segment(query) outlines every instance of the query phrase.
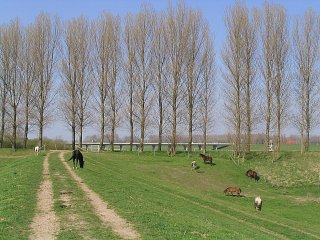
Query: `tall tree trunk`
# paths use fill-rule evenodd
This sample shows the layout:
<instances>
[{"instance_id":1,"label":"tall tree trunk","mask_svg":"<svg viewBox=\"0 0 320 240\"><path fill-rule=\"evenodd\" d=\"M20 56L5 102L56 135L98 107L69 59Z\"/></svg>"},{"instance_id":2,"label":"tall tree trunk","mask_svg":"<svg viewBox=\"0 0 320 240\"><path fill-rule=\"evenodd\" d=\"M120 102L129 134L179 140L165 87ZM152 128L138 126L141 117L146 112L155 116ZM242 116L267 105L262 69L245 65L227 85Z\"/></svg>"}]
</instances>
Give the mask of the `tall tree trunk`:
<instances>
[{"instance_id":1,"label":"tall tree trunk","mask_svg":"<svg viewBox=\"0 0 320 240\"><path fill-rule=\"evenodd\" d=\"M99 143L100 149L103 149L104 140L105 130L105 114L104 109L105 109L103 105L101 105L100 110L101 111L100 114L100 139Z\"/></svg>"},{"instance_id":2,"label":"tall tree trunk","mask_svg":"<svg viewBox=\"0 0 320 240\"><path fill-rule=\"evenodd\" d=\"M83 126L84 125L80 124L79 129L79 137L78 135L79 139L78 141L80 142L78 142L79 146L79 148L82 148L83 136Z\"/></svg>"},{"instance_id":3,"label":"tall tree trunk","mask_svg":"<svg viewBox=\"0 0 320 240\"><path fill-rule=\"evenodd\" d=\"M29 111L28 100L26 101L25 112L25 121L24 136L24 147L26 150L27 146L28 137L29 127Z\"/></svg>"},{"instance_id":4,"label":"tall tree trunk","mask_svg":"<svg viewBox=\"0 0 320 240\"><path fill-rule=\"evenodd\" d=\"M140 151L143 152L144 150L144 146L145 130L145 101L143 99L145 98L143 98L141 103L142 104L141 107L141 121L140 138Z\"/></svg>"},{"instance_id":5,"label":"tall tree trunk","mask_svg":"<svg viewBox=\"0 0 320 240\"><path fill-rule=\"evenodd\" d=\"M277 131L276 150L277 154L279 154L281 150L280 148L281 144L281 100L278 96L277 98L277 124L276 122Z\"/></svg>"},{"instance_id":6,"label":"tall tree trunk","mask_svg":"<svg viewBox=\"0 0 320 240\"><path fill-rule=\"evenodd\" d=\"M270 136L271 118L271 105L272 99L270 87L271 78L269 69L267 70L266 87L267 100L266 113L266 121L265 138L266 138L265 143L265 151L266 153L269 152L270 140Z\"/></svg>"},{"instance_id":7,"label":"tall tree trunk","mask_svg":"<svg viewBox=\"0 0 320 240\"><path fill-rule=\"evenodd\" d=\"M74 122L71 127L72 135L72 150L73 150L77 149L75 148L76 140L76 127Z\"/></svg>"},{"instance_id":8,"label":"tall tree trunk","mask_svg":"<svg viewBox=\"0 0 320 240\"><path fill-rule=\"evenodd\" d=\"M5 92L3 95L1 106L1 128L0 143L1 148L3 148L4 144L4 139L5 123L6 107L6 101Z\"/></svg>"},{"instance_id":9,"label":"tall tree trunk","mask_svg":"<svg viewBox=\"0 0 320 240\"><path fill-rule=\"evenodd\" d=\"M188 153L191 153L192 151L193 134L193 109L192 98L193 97L189 96L189 101L192 101L189 103L189 107L188 109L189 113L188 130Z\"/></svg>"},{"instance_id":10,"label":"tall tree trunk","mask_svg":"<svg viewBox=\"0 0 320 240\"><path fill-rule=\"evenodd\" d=\"M133 82L133 77L131 77L130 88L129 92L130 98L129 114L130 116L129 115L130 131L130 138L129 142L130 144L130 148L129 148L131 152L133 149L133 144L134 130L133 113L133 84L132 80Z\"/></svg>"},{"instance_id":11,"label":"tall tree trunk","mask_svg":"<svg viewBox=\"0 0 320 240\"><path fill-rule=\"evenodd\" d=\"M44 122L43 118L44 118L42 114L39 115L40 119L38 120L40 120L38 124L39 124L39 128L38 139L39 143L38 143L41 148L43 145L43 124Z\"/></svg>"},{"instance_id":12,"label":"tall tree trunk","mask_svg":"<svg viewBox=\"0 0 320 240\"><path fill-rule=\"evenodd\" d=\"M161 86L160 88L158 97L159 111L159 121L158 138L158 151L162 152L162 143L163 127L163 107L162 103Z\"/></svg>"},{"instance_id":13,"label":"tall tree trunk","mask_svg":"<svg viewBox=\"0 0 320 240\"><path fill-rule=\"evenodd\" d=\"M16 107L13 107L13 121L12 126L13 130L12 135L12 148L15 152L17 148L17 112Z\"/></svg>"},{"instance_id":14,"label":"tall tree trunk","mask_svg":"<svg viewBox=\"0 0 320 240\"><path fill-rule=\"evenodd\" d=\"M111 150L114 151L115 134L116 124L116 115L114 110L112 117L111 133L111 140L110 142L111 146Z\"/></svg>"},{"instance_id":15,"label":"tall tree trunk","mask_svg":"<svg viewBox=\"0 0 320 240\"><path fill-rule=\"evenodd\" d=\"M241 108L240 103L241 105L240 88L240 80L238 80L237 83L238 84L237 89L238 89L237 93L236 110L236 137L235 142L236 144L235 149L236 147L235 152L236 156L239 156L241 152Z\"/></svg>"},{"instance_id":16,"label":"tall tree trunk","mask_svg":"<svg viewBox=\"0 0 320 240\"><path fill-rule=\"evenodd\" d=\"M116 76L114 76L113 83L111 89L111 109L112 113L111 118L111 137L110 142L111 146L111 150L114 151L115 134L116 126L116 104L115 81Z\"/></svg>"},{"instance_id":17,"label":"tall tree trunk","mask_svg":"<svg viewBox=\"0 0 320 240\"><path fill-rule=\"evenodd\" d=\"M172 130L171 143L171 147L170 152L171 156L176 154L176 150L177 132L177 107L178 89L178 82L179 80L176 74L175 73L174 79L174 83L172 99Z\"/></svg>"},{"instance_id":18,"label":"tall tree trunk","mask_svg":"<svg viewBox=\"0 0 320 240\"><path fill-rule=\"evenodd\" d=\"M310 104L310 92L308 92L306 98L306 111L306 137L304 145L305 145L305 151L309 151L310 138L311 122ZM310 86L310 83L308 78L307 85L308 86Z\"/></svg>"}]
</instances>

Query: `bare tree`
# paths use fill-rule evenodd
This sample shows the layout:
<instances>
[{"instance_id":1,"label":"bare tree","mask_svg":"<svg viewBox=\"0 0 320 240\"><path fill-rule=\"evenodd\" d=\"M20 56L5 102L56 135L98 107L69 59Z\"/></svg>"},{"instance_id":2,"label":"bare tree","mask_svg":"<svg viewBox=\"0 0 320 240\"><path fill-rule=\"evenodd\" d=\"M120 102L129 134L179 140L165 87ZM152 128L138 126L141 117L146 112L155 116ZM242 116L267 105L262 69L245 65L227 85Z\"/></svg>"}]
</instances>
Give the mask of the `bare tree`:
<instances>
[{"instance_id":1,"label":"bare tree","mask_svg":"<svg viewBox=\"0 0 320 240\"><path fill-rule=\"evenodd\" d=\"M96 96L96 102L98 106L99 117L100 133L100 148L102 148L106 132L106 128L107 116L109 117L107 113L108 111L107 104L108 106L108 94L110 86L110 78L109 76L111 73L112 46L113 16L106 13L103 13L100 17L95 23L93 30L93 44L94 48L93 67L95 75L95 83L97 92Z\"/></svg>"},{"instance_id":2,"label":"bare tree","mask_svg":"<svg viewBox=\"0 0 320 240\"><path fill-rule=\"evenodd\" d=\"M125 67L126 71L125 70L127 89L128 87L128 108L129 116L130 140L129 138L130 146L130 151L132 151L132 147L134 135L133 104L134 83L136 76L134 65L135 65L135 51L133 39L134 38L133 33L133 17L130 13L126 17L125 30L124 35L124 39L126 51Z\"/></svg>"},{"instance_id":3,"label":"bare tree","mask_svg":"<svg viewBox=\"0 0 320 240\"><path fill-rule=\"evenodd\" d=\"M80 149L82 147L83 133L84 127L88 125L91 121L91 117L89 108L89 104L92 93L92 83L93 79L91 75L91 69L92 71L91 62L91 53L90 30L90 26L88 20L83 17L81 17L75 20L75 27L77 28L75 37L76 47L75 57L77 60L78 69L76 69L77 73L76 85L77 101L77 124L79 141L78 141Z\"/></svg>"},{"instance_id":4,"label":"bare tree","mask_svg":"<svg viewBox=\"0 0 320 240\"><path fill-rule=\"evenodd\" d=\"M49 123L53 116L52 105L53 99L54 101L53 85L55 69L57 61L57 48L59 47L60 35L60 22L58 18L55 18L53 22L48 14L40 14L36 19L33 28L33 39L36 49L35 56L36 86L35 98L36 122L38 129L38 135L39 145L43 146L43 128Z\"/></svg>"},{"instance_id":5,"label":"bare tree","mask_svg":"<svg viewBox=\"0 0 320 240\"><path fill-rule=\"evenodd\" d=\"M24 148L27 148L27 143L30 125L32 124L32 119L34 115L34 111L32 111L35 103L35 93L34 95L35 87L35 82L37 78L35 64L36 63L35 59L36 53L38 50L35 43L34 38L34 32L32 26L29 26L26 30L24 35L22 53L21 52L22 57L22 61L21 65L22 67L22 75L23 85L25 86L24 91L23 97L24 111Z\"/></svg>"},{"instance_id":6,"label":"bare tree","mask_svg":"<svg viewBox=\"0 0 320 240\"><path fill-rule=\"evenodd\" d=\"M320 27L319 16L314 11L310 10L305 13L303 19L301 20L297 18L295 24L293 34L294 60L296 68L295 74L296 84L296 98L299 105L297 117L295 115L295 121L297 126L300 131L301 153L309 150L310 138L310 132L315 123L316 113L317 94L316 85L317 78L319 77L318 71L319 55L319 47Z\"/></svg>"},{"instance_id":7,"label":"bare tree","mask_svg":"<svg viewBox=\"0 0 320 240\"><path fill-rule=\"evenodd\" d=\"M6 26L5 31L2 32L5 41L3 42L7 52L8 56L7 61L8 72L7 78L8 102L9 108L8 106L7 112L9 116L11 121L12 132L11 139L12 147L15 151L17 147L17 136L18 122L19 112L22 101L23 89L23 85L21 69L21 58L22 44L23 30L21 26L20 21L16 19Z\"/></svg>"},{"instance_id":8,"label":"bare tree","mask_svg":"<svg viewBox=\"0 0 320 240\"><path fill-rule=\"evenodd\" d=\"M275 77L273 80L272 84L275 100L275 113L276 135L276 150L278 154L280 152L281 136L282 125L284 120L287 115L288 106L289 100L288 89L289 91L288 65L288 55L289 45L288 26L286 12L284 8L279 6L275 10L274 14L275 14L276 26L274 34L274 43L273 47L275 67Z\"/></svg>"},{"instance_id":9,"label":"bare tree","mask_svg":"<svg viewBox=\"0 0 320 240\"><path fill-rule=\"evenodd\" d=\"M212 127L214 116L213 117L214 97L214 93L215 85L214 87L215 80L214 82L215 67L214 63L215 55L213 44L210 36L209 30L205 33L204 54L202 60L202 67L201 74L203 79L202 82L202 92L200 96L200 102L201 104L199 109L201 110L201 122L200 127L202 134L202 140L204 144L204 148L203 149L205 153L207 150L207 137Z\"/></svg>"},{"instance_id":10,"label":"bare tree","mask_svg":"<svg viewBox=\"0 0 320 240\"><path fill-rule=\"evenodd\" d=\"M135 119L140 129L140 150L143 151L143 145L145 140L146 130L148 122L148 118L151 106L152 94L152 75L153 53L153 25L154 21L153 12L148 7L144 7L137 15L134 20L134 37L133 42L135 50L135 63L134 68L136 68L136 77L134 83L135 84L134 99L136 104Z\"/></svg>"},{"instance_id":11,"label":"bare tree","mask_svg":"<svg viewBox=\"0 0 320 240\"><path fill-rule=\"evenodd\" d=\"M238 3L226 12L225 21L227 32L227 37L226 44L222 51L222 58L226 69L224 73L224 77L226 85L225 93L226 101L226 108L228 115L228 121L234 132L234 152L238 157L241 152L241 138L242 110L242 97L244 85L243 74L244 70L243 59L243 33L247 18L247 9Z\"/></svg>"},{"instance_id":12,"label":"bare tree","mask_svg":"<svg viewBox=\"0 0 320 240\"><path fill-rule=\"evenodd\" d=\"M7 106L8 94L8 87L10 72L10 50L9 46L10 44L10 40L8 34L8 27L6 26L1 26L0 31L0 56L1 60L0 67L0 80L1 80L0 84L1 90L0 94L1 100L1 126L0 145L2 149L3 145L5 130L6 120L5 122Z\"/></svg>"},{"instance_id":13,"label":"bare tree","mask_svg":"<svg viewBox=\"0 0 320 240\"><path fill-rule=\"evenodd\" d=\"M179 110L181 108L183 101L183 88L184 80L183 82L186 61L185 60L186 48L187 50L188 26L187 28L189 13L188 15L188 10L184 4L180 3L176 9L169 5L168 14L166 20L166 28L164 33L165 41L167 44L168 53L167 51L167 62L166 67L167 79L166 84L172 88L168 88L166 95L166 100L170 107L169 117L171 126L171 137L170 135L171 147L170 152L172 156L176 153L177 133Z\"/></svg>"},{"instance_id":14,"label":"bare tree","mask_svg":"<svg viewBox=\"0 0 320 240\"><path fill-rule=\"evenodd\" d=\"M154 69L153 73L155 81L154 86L155 92L157 99L157 113L155 113L158 124L158 151L162 150L163 135L165 120L165 103L164 94L166 90L165 80L166 76L165 73L165 69L167 50L164 39L164 25L165 17L162 13L157 16L157 20L154 24L153 52L154 54L153 69Z\"/></svg>"},{"instance_id":15,"label":"bare tree","mask_svg":"<svg viewBox=\"0 0 320 240\"><path fill-rule=\"evenodd\" d=\"M204 21L200 12L189 9L189 15L188 24L189 32L186 57L186 79L187 99L186 103L188 111L188 152L192 152L193 132L198 127L200 122L199 113L196 109L200 109L202 90L203 92L202 77L201 79L203 68L203 58L206 54L205 50L205 37L208 33L208 26Z\"/></svg>"},{"instance_id":16,"label":"bare tree","mask_svg":"<svg viewBox=\"0 0 320 240\"><path fill-rule=\"evenodd\" d=\"M95 106L97 103L97 111L99 112L100 140L99 138L100 145L100 149L102 149L104 141L105 133L106 103L107 105L107 93L109 85L107 79L108 81L109 67L110 64L109 35L108 33L110 28L109 19L113 17L107 14L108 13L103 13L95 23L92 29L93 43L93 73L95 77L95 83L97 94L94 94L95 102Z\"/></svg>"},{"instance_id":17,"label":"bare tree","mask_svg":"<svg viewBox=\"0 0 320 240\"><path fill-rule=\"evenodd\" d=\"M88 41L89 27L87 20L83 17L79 17L79 18L72 20L67 23L67 28L65 32L64 41L61 70L62 79L61 92L61 101L62 111L67 123L71 127L72 135L72 148L75 149L75 144L76 130L79 130L79 143L81 148L82 140L82 131L85 124L88 119L87 110L88 99L91 93L90 84L91 79L88 75L90 70L89 63L90 58L89 51L89 45Z\"/></svg>"},{"instance_id":18,"label":"bare tree","mask_svg":"<svg viewBox=\"0 0 320 240\"><path fill-rule=\"evenodd\" d=\"M282 124L287 115L289 99L288 91L289 87L288 74L288 51L289 47L288 32L288 26L286 12L283 7L276 5L270 5L269 3L265 3L261 16L261 34L263 47L263 51L260 63L260 67L262 75L265 81L265 88L266 98L265 102L266 112L266 151L268 151L268 147L270 144L270 133L272 125L273 112L274 110L274 120L276 135L276 150L278 154L280 151L280 147Z\"/></svg>"},{"instance_id":19,"label":"bare tree","mask_svg":"<svg viewBox=\"0 0 320 240\"><path fill-rule=\"evenodd\" d=\"M76 60L72 54L75 45L72 38L72 29L70 25L69 25L67 30L64 33L64 42L62 50L62 55L60 71L61 72L62 82L60 86L60 102L59 106L67 124L71 127L72 139L72 149L75 149L76 125L76 108L77 104L76 91L76 78L77 74L76 70Z\"/></svg>"},{"instance_id":20,"label":"bare tree","mask_svg":"<svg viewBox=\"0 0 320 240\"><path fill-rule=\"evenodd\" d=\"M265 151L268 152L269 146L271 142L270 133L272 125L273 103L273 98L272 83L275 76L275 72L274 53L273 49L274 41L274 34L273 34L275 26L275 20L273 16L274 12L274 7L269 4L270 3L265 3L263 9L260 14L261 21L260 22L260 26L262 45L262 54L260 58L260 71L262 76L264 80L264 88L265 98L264 102L265 122L266 126L265 131L265 138L266 136L265 145Z\"/></svg>"},{"instance_id":21,"label":"bare tree","mask_svg":"<svg viewBox=\"0 0 320 240\"><path fill-rule=\"evenodd\" d=\"M111 150L114 151L114 143L116 135L116 128L119 122L119 117L118 115L122 102L120 98L120 81L119 81L121 57L121 42L120 37L121 29L120 18L116 17L111 20L111 31L109 34L111 35L110 50L111 51L110 60L110 84L108 96L110 104L110 127L111 131L110 134L110 138Z\"/></svg>"},{"instance_id":22,"label":"bare tree","mask_svg":"<svg viewBox=\"0 0 320 240\"><path fill-rule=\"evenodd\" d=\"M250 15L246 8L245 19L243 23L243 57L244 71L243 75L244 81L244 95L243 93L245 107L243 111L244 139L244 147L246 152L250 152L251 137L254 124L255 115L255 97L256 87L255 80L256 70L257 48L257 33L258 19L256 14Z\"/></svg>"}]
</instances>

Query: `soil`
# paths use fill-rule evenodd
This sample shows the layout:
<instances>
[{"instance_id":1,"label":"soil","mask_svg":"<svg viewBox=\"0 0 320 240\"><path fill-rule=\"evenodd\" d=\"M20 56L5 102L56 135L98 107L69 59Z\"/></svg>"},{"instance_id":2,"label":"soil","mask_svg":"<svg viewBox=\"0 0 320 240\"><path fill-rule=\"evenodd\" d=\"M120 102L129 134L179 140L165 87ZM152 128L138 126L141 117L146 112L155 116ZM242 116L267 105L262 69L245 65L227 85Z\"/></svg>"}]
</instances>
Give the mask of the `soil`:
<instances>
[{"instance_id":1,"label":"soil","mask_svg":"<svg viewBox=\"0 0 320 240\"><path fill-rule=\"evenodd\" d=\"M59 223L55 213L53 209L54 199L53 201L53 196L52 183L49 177L49 153L45 158L43 162L43 180L38 190L37 199L38 199L37 204L37 212L35 216L31 225L31 235L29 239L37 240L38 239L46 239L48 240L55 239L55 235L59 230Z\"/></svg>"}]
</instances>

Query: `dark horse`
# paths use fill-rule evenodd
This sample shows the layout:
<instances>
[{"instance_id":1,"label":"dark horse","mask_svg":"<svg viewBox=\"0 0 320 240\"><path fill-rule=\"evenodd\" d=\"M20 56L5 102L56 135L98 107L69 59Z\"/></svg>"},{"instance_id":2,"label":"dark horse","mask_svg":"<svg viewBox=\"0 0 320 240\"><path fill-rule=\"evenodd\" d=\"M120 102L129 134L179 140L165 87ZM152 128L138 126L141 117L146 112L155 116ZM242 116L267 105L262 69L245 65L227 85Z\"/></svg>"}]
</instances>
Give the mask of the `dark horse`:
<instances>
[{"instance_id":1,"label":"dark horse","mask_svg":"<svg viewBox=\"0 0 320 240\"><path fill-rule=\"evenodd\" d=\"M200 152L200 155L202 158L205 164L209 164L213 165L212 157L210 156L206 156L208 155L202 154Z\"/></svg>"},{"instance_id":2,"label":"dark horse","mask_svg":"<svg viewBox=\"0 0 320 240\"><path fill-rule=\"evenodd\" d=\"M70 161L72 158L73 162L73 169L77 169L77 168L79 162L80 168L83 168L84 166L84 162L82 152L81 154L80 150L74 150L71 157L68 161Z\"/></svg>"},{"instance_id":3,"label":"dark horse","mask_svg":"<svg viewBox=\"0 0 320 240\"><path fill-rule=\"evenodd\" d=\"M256 174L258 173L250 169L246 172L246 176L247 176L254 179L256 181L260 180L259 179L258 175Z\"/></svg>"},{"instance_id":4,"label":"dark horse","mask_svg":"<svg viewBox=\"0 0 320 240\"><path fill-rule=\"evenodd\" d=\"M232 194L230 195L235 196L233 195L234 193L237 194L239 197L241 193L241 189L240 188L232 187L228 187L228 188L224 190L224 194L226 195L229 194L227 195Z\"/></svg>"}]
</instances>

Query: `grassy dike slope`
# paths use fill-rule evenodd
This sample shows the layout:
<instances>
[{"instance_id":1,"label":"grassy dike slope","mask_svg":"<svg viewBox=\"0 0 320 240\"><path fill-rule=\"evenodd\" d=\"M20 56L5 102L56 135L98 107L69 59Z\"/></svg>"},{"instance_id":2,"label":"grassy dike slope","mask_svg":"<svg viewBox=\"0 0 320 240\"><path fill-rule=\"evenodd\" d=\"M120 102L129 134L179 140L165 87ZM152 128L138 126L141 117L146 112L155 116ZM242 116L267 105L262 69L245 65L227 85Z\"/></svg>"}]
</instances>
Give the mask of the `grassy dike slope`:
<instances>
[{"instance_id":1,"label":"grassy dike slope","mask_svg":"<svg viewBox=\"0 0 320 240\"><path fill-rule=\"evenodd\" d=\"M299 153L290 153L288 158L286 153L278 160L272 163L268 156L261 153L255 153L247 156L247 160L241 160L239 165L235 165L228 152L213 152L216 166L203 165L197 153L189 158L183 152L172 158L163 153L135 153L118 152L116 153L85 153L85 168L77 172L91 188L102 196L118 213L136 226L143 239L227 239L234 237L241 239L320 239L319 208L320 186L315 182L293 182L289 185L282 185L274 176L286 170L286 162L299 161ZM223 195L223 190L229 186L236 186L242 188L242 197L229 197ZM259 182L255 182L245 176L245 171L249 168L254 168L264 173ZM253 200L256 195L260 195L263 200L263 207L262 212L256 212L253 207ZM191 171L190 163L193 158L197 160L201 168L198 172ZM293 179L297 175L293 166L287 172L284 178L290 183L290 175ZM317 153L305 159L305 163L315 161Z\"/></svg>"}]
</instances>

